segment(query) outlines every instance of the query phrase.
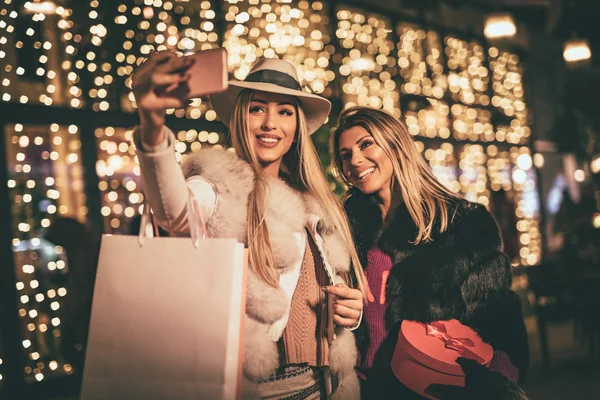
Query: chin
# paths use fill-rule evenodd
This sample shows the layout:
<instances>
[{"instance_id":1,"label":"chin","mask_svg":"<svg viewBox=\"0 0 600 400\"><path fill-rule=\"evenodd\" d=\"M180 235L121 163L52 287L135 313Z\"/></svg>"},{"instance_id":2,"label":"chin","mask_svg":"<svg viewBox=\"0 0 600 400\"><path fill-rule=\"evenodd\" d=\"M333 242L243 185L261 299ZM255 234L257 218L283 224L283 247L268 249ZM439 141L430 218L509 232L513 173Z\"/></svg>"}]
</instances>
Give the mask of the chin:
<instances>
[{"instance_id":1,"label":"chin","mask_svg":"<svg viewBox=\"0 0 600 400\"><path fill-rule=\"evenodd\" d=\"M356 188L364 194L369 195L376 193L377 193L382 190L382 185L378 185L377 183L372 183L370 182L363 185L359 185L355 186Z\"/></svg>"},{"instance_id":2,"label":"chin","mask_svg":"<svg viewBox=\"0 0 600 400\"><path fill-rule=\"evenodd\" d=\"M257 159L263 164L269 164L279 160L283 157L283 155L277 154L273 154L263 153L259 152L258 154L257 152Z\"/></svg>"}]
</instances>

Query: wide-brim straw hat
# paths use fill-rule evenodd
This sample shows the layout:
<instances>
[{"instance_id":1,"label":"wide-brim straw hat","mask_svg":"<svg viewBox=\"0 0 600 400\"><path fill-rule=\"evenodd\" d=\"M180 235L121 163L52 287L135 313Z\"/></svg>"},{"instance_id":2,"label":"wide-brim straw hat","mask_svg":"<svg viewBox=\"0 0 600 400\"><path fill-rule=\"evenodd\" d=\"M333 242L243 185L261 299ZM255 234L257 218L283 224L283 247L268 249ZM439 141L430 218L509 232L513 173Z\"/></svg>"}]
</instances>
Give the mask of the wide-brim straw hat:
<instances>
[{"instance_id":1,"label":"wide-brim straw hat","mask_svg":"<svg viewBox=\"0 0 600 400\"><path fill-rule=\"evenodd\" d=\"M209 96L214 109L223 123L230 127L231 118L239 95L244 89L250 89L258 91L292 96L296 97L305 115L308 133L312 134L325 123L331 109L330 101L320 96L303 91L298 79L296 68L288 61L272 58L266 58L258 61L251 69L249 73L243 81L229 81L229 85L226 91Z\"/></svg>"}]
</instances>

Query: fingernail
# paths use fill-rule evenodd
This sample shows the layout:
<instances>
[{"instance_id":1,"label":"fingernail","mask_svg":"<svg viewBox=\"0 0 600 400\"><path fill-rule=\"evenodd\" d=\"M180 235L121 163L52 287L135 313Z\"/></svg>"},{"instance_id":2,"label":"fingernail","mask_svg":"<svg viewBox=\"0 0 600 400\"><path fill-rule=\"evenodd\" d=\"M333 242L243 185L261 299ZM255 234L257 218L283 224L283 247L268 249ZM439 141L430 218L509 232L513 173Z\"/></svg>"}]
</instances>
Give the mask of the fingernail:
<instances>
[{"instance_id":1,"label":"fingernail","mask_svg":"<svg viewBox=\"0 0 600 400\"><path fill-rule=\"evenodd\" d=\"M328 292L329 289L328 286L322 286L321 289L326 292Z\"/></svg>"}]
</instances>

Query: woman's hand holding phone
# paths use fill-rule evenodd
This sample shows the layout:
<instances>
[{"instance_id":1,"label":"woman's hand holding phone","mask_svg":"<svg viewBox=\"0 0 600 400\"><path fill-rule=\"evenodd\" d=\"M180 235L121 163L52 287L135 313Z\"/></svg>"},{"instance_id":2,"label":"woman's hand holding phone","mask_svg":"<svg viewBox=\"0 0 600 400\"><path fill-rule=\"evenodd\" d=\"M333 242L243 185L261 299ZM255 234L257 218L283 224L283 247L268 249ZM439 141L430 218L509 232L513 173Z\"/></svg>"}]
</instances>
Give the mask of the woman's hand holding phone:
<instances>
[{"instance_id":1,"label":"woman's hand holding phone","mask_svg":"<svg viewBox=\"0 0 600 400\"><path fill-rule=\"evenodd\" d=\"M191 78L185 73L194 63L195 59L191 57L180 57L168 50L152 54L135 70L132 80L132 88L136 101L140 118L140 131L143 143L154 147L166 139L163 132L166 110L170 108L181 108L187 106L187 100L177 95L169 95L182 83Z\"/></svg>"}]
</instances>

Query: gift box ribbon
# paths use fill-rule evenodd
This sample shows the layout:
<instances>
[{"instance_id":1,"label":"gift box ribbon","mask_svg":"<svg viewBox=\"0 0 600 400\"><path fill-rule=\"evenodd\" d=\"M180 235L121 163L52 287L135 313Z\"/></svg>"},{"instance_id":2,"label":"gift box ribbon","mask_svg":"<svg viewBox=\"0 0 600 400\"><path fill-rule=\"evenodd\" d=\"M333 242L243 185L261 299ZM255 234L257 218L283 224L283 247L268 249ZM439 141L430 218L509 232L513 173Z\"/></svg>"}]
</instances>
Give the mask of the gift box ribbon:
<instances>
[{"instance_id":1,"label":"gift box ribbon","mask_svg":"<svg viewBox=\"0 0 600 400\"><path fill-rule=\"evenodd\" d=\"M455 338L448 334L447 330L444 324L439 322L433 322L429 324L422 324L426 329L427 336L432 336L444 342L446 348L457 351L463 357L475 360L481 364L485 364L485 360L468 348L471 347L475 347L473 341L467 338Z\"/></svg>"}]
</instances>

